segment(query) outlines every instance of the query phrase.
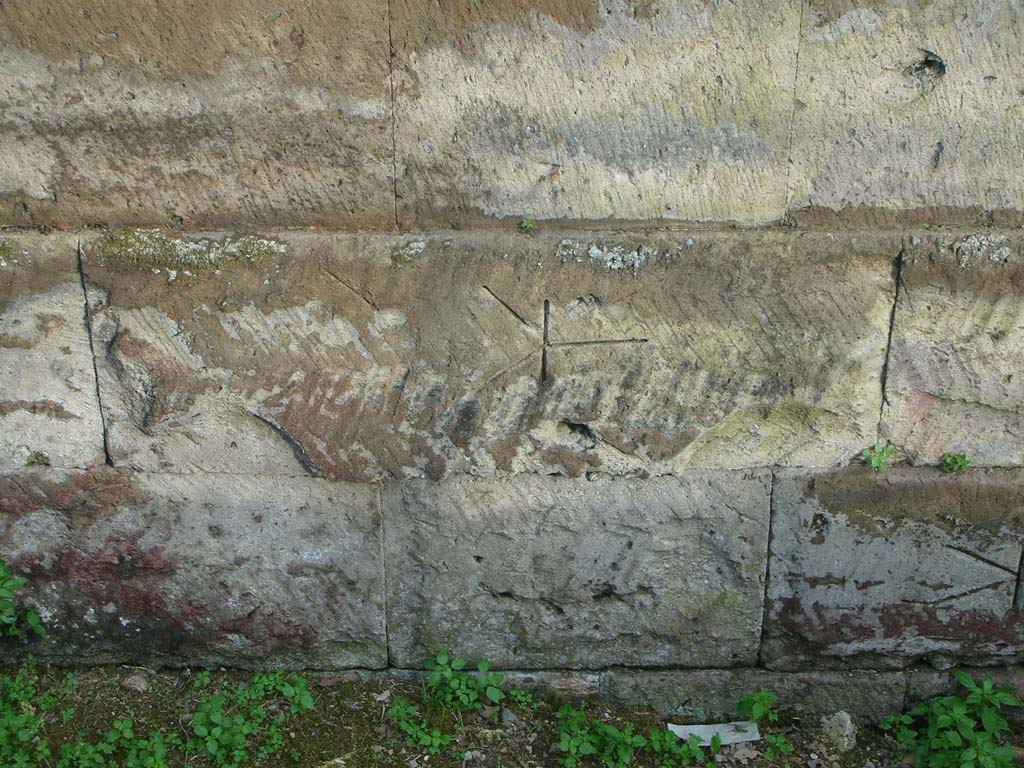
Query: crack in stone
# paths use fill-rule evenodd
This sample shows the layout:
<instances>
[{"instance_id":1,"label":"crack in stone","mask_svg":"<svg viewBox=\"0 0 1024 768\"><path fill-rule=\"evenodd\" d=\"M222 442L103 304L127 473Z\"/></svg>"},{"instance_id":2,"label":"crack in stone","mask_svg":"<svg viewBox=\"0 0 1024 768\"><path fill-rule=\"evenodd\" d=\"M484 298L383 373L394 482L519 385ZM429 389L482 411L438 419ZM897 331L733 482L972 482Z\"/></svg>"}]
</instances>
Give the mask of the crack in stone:
<instances>
[{"instance_id":1,"label":"crack in stone","mask_svg":"<svg viewBox=\"0 0 1024 768\"><path fill-rule=\"evenodd\" d=\"M368 294L358 291L350 284L332 271L321 265L321 270L336 281L342 285L358 298L365 303L375 311L379 311L379 307Z\"/></svg>"},{"instance_id":2,"label":"crack in stone","mask_svg":"<svg viewBox=\"0 0 1024 768\"><path fill-rule=\"evenodd\" d=\"M274 421L255 413L250 413L253 417L266 425L288 445L292 451L296 459L310 477L320 477L321 475L319 471L313 463L306 450L288 431Z\"/></svg>"},{"instance_id":3,"label":"crack in stone","mask_svg":"<svg viewBox=\"0 0 1024 768\"><path fill-rule=\"evenodd\" d=\"M528 321L508 303L495 294L495 292L487 286L483 284L482 288L493 298L514 316L524 325L532 329L534 328L533 324Z\"/></svg>"},{"instance_id":4,"label":"crack in stone","mask_svg":"<svg viewBox=\"0 0 1024 768\"><path fill-rule=\"evenodd\" d=\"M646 343L650 340L646 338L624 338L622 339L605 339L581 341L551 342L548 346L553 348L564 347L574 347L600 345L629 344L632 343L641 344Z\"/></svg>"},{"instance_id":5,"label":"crack in stone","mask_svg":"<svg viewBox=\"0 0 1024 768\"><path fill-rule=\"evenodd\" d=\"M393 39L393 24L391 0L387 1L387 9L388 55L388 63L391 109L391 133L393 176L394 225L396 231L400 230L398 179L397 130L396 95L394 69L395 49Z\"/></svg>"},{"instance_id":6,"label":"crack in stone","mask_svg":"<svg viewBox=\"0 0 1024 768\"><path fill-rule=\"evenodd\" d=\"M902 273L904 257L904 250L902 247L895 259L893 267L894 288L893 299L890 313L887 338L880 380L881 396L877 434L877 438L881 439L885 407L889 403L887 395L887 388L891 354L896 320L897 310L901 295Z\"/></svg>"},{"instance_id":7,"label":"crack in stone","mask_svg":"<svg viewBox=\"0 0 1024 768\"><path fill-rule=\"evenodd\" d=\"M1006 580L1000 580L981 586L973 588L949 595L931 600L905 600L907 604L927 606L934 605L938 605L973 595L992 588L1004 584Z\"/></svg>"},{"instance_id":8,"label":"crack in stone","mask_svg":"<svg viewBox=\"0 0 1024 768\"><path fill-rule=\"evenodd\" d=\"M1017 577L1012 606L1015 611L1020 611L1024 610L1024 548L1022 548L1021 556L1019 562L1017 572Z\"/></svg>"},{"instance_id":9,"label":"crack in stone","mask_svg":"<svg viewBox=\"0 0 1024 768\"><path fill-rule=\"evenodd\" d=\"M797 101L797 92L799 85L800 57L803 39L803 25L806 0L801 0L797 32L797 42L794 66L794 77L791 98L791 108L787 155L787 171L783 201L784 211L783 216L787 217L791 204L793 156L793 149L795 141L795 117Z\"/></svg>"},{"instance_id":10,"label":"crack in stone","mask_svg":"<svg viewBox=\"0 0 1024 768\"><path fill-rule=\"evenodd\" d=\"M777 481L776 476L778 467L774 466L771 471L770 478L768 513L768 529L766 539L766 547L764 565L764 578L762 620L757 656L760 664L764 665L766 661L764 657L766 652L767 628L769 624L770 602L769 588L770 584L770 562L773 549L774 495Z\"/></svg>"},{"instance_id":11,"label":"crack in stone","mask_svg":"<svg viewBox=\"0 0 1024 768\"><path fill-rule=\"evenodd\" d=\"M945 545L945 547L950 550L954 551L984 564L1015 576L1018 576L1018 570L1010 568L967 549L953 545Z\"/></svg>"},{"instance_id":12,"label":"crack in stone","mask_svg":"<svg viewBox=\"0 0 1024 768\"><path fill-rule=\"evenodd\" d=\"M106 466L114 466L109 449L109 438L105 412L103 405L98 373L98 367L89 307L89 297L84 272L82 254L81 239L76 242L76 254L78 274L83 297L83 322L87 335L92 362L95 392L101 425L102 441Z\"/></svg>"}]
</instances>

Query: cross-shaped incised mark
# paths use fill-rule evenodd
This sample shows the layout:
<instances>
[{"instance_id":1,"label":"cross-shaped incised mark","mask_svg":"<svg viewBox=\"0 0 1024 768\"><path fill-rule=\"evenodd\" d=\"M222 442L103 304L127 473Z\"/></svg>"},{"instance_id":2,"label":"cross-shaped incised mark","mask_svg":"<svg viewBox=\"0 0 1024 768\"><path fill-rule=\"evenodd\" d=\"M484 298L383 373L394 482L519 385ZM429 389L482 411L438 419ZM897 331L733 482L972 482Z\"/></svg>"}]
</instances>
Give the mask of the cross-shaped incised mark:
<instances>
[{"instance_id":1,"label":"cross-shaped incised mark","mask_svg":"<svg viewBox=\"0 0 1024 768\"><path fill-rule=\"evenodd\" d=\"M604 345L631 344L641 344L649 342L647 338L619 338L572 341L553 342L550 337L551 325L551 309L550 300L544 300L543 313L540 383L542 388L551 382L548 367L548 358L549 350L557 348ZM536 326L531 323L508 303L495 294L489 287L483 286L484 290L524 325L536 330ZM535 350L529 354L534 354Z\"/></svg>"}]
</instances>

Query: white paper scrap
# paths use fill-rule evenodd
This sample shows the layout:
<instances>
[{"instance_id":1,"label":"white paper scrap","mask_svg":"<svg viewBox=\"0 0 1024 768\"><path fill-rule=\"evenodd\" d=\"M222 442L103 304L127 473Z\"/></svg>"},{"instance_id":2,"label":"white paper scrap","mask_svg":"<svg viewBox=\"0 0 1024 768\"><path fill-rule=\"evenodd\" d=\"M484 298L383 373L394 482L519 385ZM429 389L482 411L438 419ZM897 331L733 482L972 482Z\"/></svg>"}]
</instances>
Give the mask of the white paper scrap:
<instances>
[{"instance_id":1,"label":"white paper scrap","mask_svg":"<svg viewBox=\"0 0 1024 768\"><path fill-rule=\"evenodd\" d=\"M759 741L761 737L756 723L748 721L733 722L718 724L685 725L667 724L668 730L686 742L692 734L700 738L702 746L709 746L714 735L718 735L723 746L738 743Z\"/></svg>"}]
</instances>

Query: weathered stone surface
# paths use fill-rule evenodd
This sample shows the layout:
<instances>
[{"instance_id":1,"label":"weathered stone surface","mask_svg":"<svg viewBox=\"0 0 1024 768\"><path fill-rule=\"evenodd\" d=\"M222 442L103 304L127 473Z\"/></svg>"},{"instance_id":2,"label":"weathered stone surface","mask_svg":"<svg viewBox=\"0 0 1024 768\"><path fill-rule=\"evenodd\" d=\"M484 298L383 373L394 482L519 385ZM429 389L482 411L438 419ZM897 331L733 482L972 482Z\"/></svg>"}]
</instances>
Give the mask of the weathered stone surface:
<instances>
[{"instance_id":1,"label":"weathered stone surface","mask_svg":"<svg viewBox=\"0 0 1024 768\"><path fill-rule=\"evenodd\" d=\"M35 464L59 467L80 467L103 461L103 434L89 339L85 322L85 301L77 266L77 238L69 236L9 235L0 232L0 472Z\"/></svg>"},{"instance_id":2,"label":"weathered stone surface","mask_svg":"<svg viewBox=\"0 0 1024 768\"><path fill-rule=\"evenodd\" d=\"M658 3L647 0L508 0L433 2L421 0L392 1L400 219L407 224L470 222L489 217L528 216L538 219L684 219L765 222L783 217L800 7L798 0L779 0L742 6L717 0L701 3Z\"/></svg>"},{"instance_id":3,"label":"weathered stone surface","mask_svg":"<svg viewBox=\"0 0 1024 768\"><path fill-rule=\"evenodd\" d=\"M146 231L134 231L91 242L84 257L111 455L117 465L157 471L216 471L264 474L314 474L358 482L391 477L531 472L579 475L592 471L636 475L675 473L686 468L736 468L755 465L833 465L876 439L881 377L894 285L890 271L899 240L886 236L746 232L682 233L652 232L582 238L561 233L410 238L293 233L187 241Z\"/></svg>"},{"instance_id":4,"label":"weathered stone surface","mask_svg":"<svg viewBox=\"0 0 1024 768\"><path fill-rule=\"evenodd\" d=\"M105 468L81 472L35 471L0 476L0 557L29 579L29 591L51 635L30 648L36 656L77 663L148 661L171 663L223 662L298 667L386 666L380 518L376 491L367 486L343 486L297 477L284 486L276 480L232 476L130 475Z\"/></svg>"},{"instance_id":5,"label":"weathered stone surface","mask_svg":"<svg viewBox=\"0 0 1024 768\"><path fill-rule=\"evenodd\" d=\"M777 475L773 492L772 544L769 564L768 611L762 661L771 667L792 668L811 665L848 664L887 666L904 664L926 655L938 662L952 658L1013 661L1024 653L1024 615L1014 609L1024 529L1024 472L1017 470L972 470L964 476L946 476L933 469L894 468L880 474L859 466L831 473L802 474L790 469Z\"/></svg>"},{"instance_id":6,"label":"weathered stone surface","mask_svg":"<svg viewBox=\"0 0 1024 768\"><path fill-rule=\"evenodd\" d=\"M947 0L923 3L906 0L811 0L805 3L795 95L789 202L791 208L809 207L802 217L813 218L840 210L866 223L909 212L920 219L946 223L957 218L969 224L979 215L994 210L1012 210L1019 225L1024 207L1024 147L1022 143L1019 83L1024 74L1024 61L1019 54L1024 37L1024 24L1017 4L984 0Z\"/></svg>"},{"instance_id":7,"label":"weathered stone surface","mask_svg":"<svg viewBox=\"0 0 1024 768\"><path fill-rule=\"evenodd\" d=\"M915 669L907 673L908 682L907 687L908 706L912 706L932 698L954 694L962 694L964 690L956 680L952 671L945 671L926 669ZM991 676L996 684L1009 686L1018 698L1024 697L1024 668L1017 666L1008 667L962 668L976 683L981 683L985 677ZM1019 720L1022 713L1006 711L1006 714Z\"/></svg>"},{"instance_id":8,"label":"weathered stone surface","mask_svg":"<svg viewBox=\"0 0 1024 768\"><path fill-rule=\"evenodd\" d=\"M912 236L906 244L888 371L883 431L917 463L937 463L944 451L965 452L975 464L1024 465L1024 240L1019 234L980 233Z\"/></svg>"},{"instance_id":9,"label":"weathered stone surface","mask_svg":"<svg viewBox=\"0 0 1024 768\"><path fill-rule=\"evenodd\" d=\"M272 225L387 226L394 225L393 152L386 0L323 0L286 7L271 0L171 0L149 8L130 0L110 0L85 6L60 0L6 0L0 14L0 225L46 223L72 227L96 222L198 226Z\"/></svg>"},{"instance_id":10,"label":"weathered stone surface","mask_svg":"<svg viewBox=\"0 0 1024 768\"><path fill-rule=\"evenodd\" d=\"M763 608L763 572L767 547L769 472L762 470L689 474L680 478L585 480L533 477L499 480L462 477L440 483L412 481L390 488L385 497L389 637L393 664L416 667L439 647L469 658L488 658L496 667L595 668L617 664L730 666L755 661Z\"/></svg>"},{"instance_id":11,"label":"weathered stone surface","mask_svg":"<svg viewBox=\"0 0 1024 768\"><path fill-rule=\"evenodd\" d=\"M902 710L906 683L903 672L845 671L774 672L761 669L732 669L728 670L675 670L653 671L617 670L604 673L601 693L611 700L622 704L651 706L661 715L693 718L700 722L735 715L735 705L744 694L765 690L777 695L780 708L802 712L831 714L841 709L864 721L875 722Z\"/></svg>"}]
</instances>

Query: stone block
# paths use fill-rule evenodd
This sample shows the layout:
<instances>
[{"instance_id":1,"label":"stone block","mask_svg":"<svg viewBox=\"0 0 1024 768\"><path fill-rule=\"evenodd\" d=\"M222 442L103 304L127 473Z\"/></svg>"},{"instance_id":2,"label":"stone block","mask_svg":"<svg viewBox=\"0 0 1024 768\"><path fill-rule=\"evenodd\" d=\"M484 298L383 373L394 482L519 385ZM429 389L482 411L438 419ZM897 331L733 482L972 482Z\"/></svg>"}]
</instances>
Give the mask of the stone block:
<instances>
[{"instance_id":1,"label":"stone block","mask_svg":"<svg viewBox=\"0 0 1024 768\"><path fill-rule=\"evenodd\" d=\"M35 471L0 476L0 556L29 580L27 595L39 610L50 636L29 647L37 657L69 663L212 663L299 668L384 667L387 663L383 602L384 579L377 493L372 487L336 485L307 478L293 478L286 486L275 480L222 475L123 474L106 467L84 472Z\"/></svg>"},{"instance_id":2,"label":"stone block","mask_svg":"<svg viewBox=\"0 0 1024 768\"><path fill-rule=\"evenodd\" d=\"M191 238L134 229L91 242L83 256L112 458L116 465L152 471L316 475L348 481L469 474L492 476L521 472L578 476L591 472L641 476L695 469L774 465L832 466L877 439L881 378L894 285L890 271L900 240L888 235L756 232L684 233L651 232L597 237L551 232L532 237L475 233L419 238L298 233Z\"/></svg>"},{"instance_id":3,"label":"stone block","mask_svg":"<svg viewBox=\"0 0 1024 768\"><path fill-rule=\"evenodd\" d=\"M103 434L90 341L85 320L85 300L77 265L78 240L70 235L0 234L0 471L16 470L31 465L61 467L81 467L104 462Z\"/></svg>"},{"instance_id":4,"label":"stone block","mask_svg":"<svg viewBox=\"0 0 1024 768\"><path fill-rule=\"evenodd\" d=\"M952 659L1007 663L1024 654L1024 616L1015 605L1024 528L1024 473L1018 470L972 470L964 476L944 476L934 469L895 468L879 473L857 466L830 473L804 474L791 469L777 475L773 495L772 541L769 565L768 608L762 662L776 668L847 665L894 667L922 658L948 666Z\"/></svg>"},{"instance_id":5,"label":"stone block","mask_svg":"<svg viewBox=\"0 0 1024 768\"><path fill-rule=\"evenodd\" d=\"M976 233L954 233L908 237L903 258L901 285L889 358L883 430L915 463L937 464L944 452L965 452L976 465L1017 466L1024 464L1024 323L1024 238L1020 234Z\"/></svg>"},{"instance_id":6,"label":"stone block","mask_svg":"<svg viewBox=\"0 0 1024 768\"><path fill-rule=\"evenodd\" d=\"M908 671L907 693L908 697L907 706L913 706L933 698L954 695L962 695L965 691L956 679L952 670L942 670L921 668ZM1008 667L962 668L961 671L969 675L976 683L981 684L986 677L991 677L996 685L1009 687L1019 700L1024 694L1024 670L1019 666ZM1021 715L1020 711L1004 710L1004 714L1012 719L1020 721Z\"/></svg>"},{"instance_id":7,"label":"stone block","mask_svg":"<svg viewBox=\"0 0 1024 768\"><path fill-rule=\"evenodd\" d=\"M648 0L455 0L439 3L422 0L392 1L399 218L406 225L469 223L495 218L526 216L538 219L678 219L756 222L779 220L783 215L800 9L797 0L779 0L742 6L718 0L697 4L652 2Z\"/></svg>"},{"instance_id":8,"label":"stone block","mask_svg":"<svg viewBox=\"0 0 1024 768\"><path fill-rule=\"evenodd\" d=\"M8 0L0 10L0 157L0 225L154 224L191 227L265 225L281 227L302 225L384 227L394 226L394 174L387 0L319 0L287 7L271 0L173 0L151 7L129 0L109 0L84 6L59 0Z\"/></svg>"},{"instance_id":9,"label":"stone block","mask_svg":"<svg viewBox=\"0 0 1024 768\"><path fill-rule=\"evenodd\" d=\"M525 476L504 480L459 477L440 483L411 481L391 487L384 498L388 584L388 619L392 661L398 666L419 666L438 648L505 668L598 668L613 665L700 665L726 667L755 661L763 608L763 570L767 542L769 473L762 471L692 473L678 478L588 480Z\"/></svg>"},{"instance_id":10,"label":"stone block","mask_svg":"<svg viewBox=\"0 0 1024 768\"><path fill-rule=\"evenodd\" d=\"M900 219L973 225L995 214L1002 223L1020 225L1024 206L1024 153L1021 142L1019 82L1024 75L1024 61L1018 54L1024 39L1024 22L1014 4L976 0L946 0L924 3L907 0L811 0L804 4L793 119L789 204L797 221L828 221L838 216L868 224Z\"/></svg>"},{"instance_id":11,"label":"stone block","mask_svg":"<svg viewBox=\"0 0 1024 768\"><path fill-rule=\"evenodd\" d=\"M777 697L779 708L795 712L830 714L842 710L865 722L878 722L887 716L902 711L906 682L903 673L875 671L827 671L777 672L761 669L731 669L727 670L665 670L661 671L613 670L603 673L602 695L619 704L633 706L650 706L663 717L687 718L702 722L734 718L736 705L742 696L766 690Z\"/></svg>"}]
</instances>

